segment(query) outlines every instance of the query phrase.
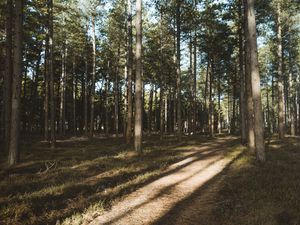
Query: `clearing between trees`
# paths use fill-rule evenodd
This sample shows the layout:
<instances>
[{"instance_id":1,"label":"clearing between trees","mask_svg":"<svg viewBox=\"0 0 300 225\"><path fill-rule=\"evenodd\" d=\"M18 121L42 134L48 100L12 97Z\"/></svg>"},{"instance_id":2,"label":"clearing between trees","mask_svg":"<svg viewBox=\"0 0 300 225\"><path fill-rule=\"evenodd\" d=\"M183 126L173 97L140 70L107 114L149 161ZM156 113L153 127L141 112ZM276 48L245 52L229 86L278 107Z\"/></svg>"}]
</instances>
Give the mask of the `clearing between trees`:
<instances>
[{"instance_id":1,"label":"clearing between trees","mask_svg":"<svg viewBox=\"0 0 300 225\"><path fill-rule=\"evenodd\" d=\"M46 143L37 140L31 143L24 142L21 156L23 160L18 166L4 168L4 160L1 165L0 200L0 224L206 224L254 224L279 225L299 224L300 198L299 193L300 167L299 138L288 137L284 142L271 140L266 149L269 159L263 166L240 144L238 138L222 136L212 139L205 136L183 137L183 142L177 142L175 136L169 136L163 141L159 141L157 136L146 137L144 154L140 155L121 144L123 140L115 138L95 138L92 142L85 138L71 138L58 141L57 149L53 150Z\"/></svg>"}]
</instances>

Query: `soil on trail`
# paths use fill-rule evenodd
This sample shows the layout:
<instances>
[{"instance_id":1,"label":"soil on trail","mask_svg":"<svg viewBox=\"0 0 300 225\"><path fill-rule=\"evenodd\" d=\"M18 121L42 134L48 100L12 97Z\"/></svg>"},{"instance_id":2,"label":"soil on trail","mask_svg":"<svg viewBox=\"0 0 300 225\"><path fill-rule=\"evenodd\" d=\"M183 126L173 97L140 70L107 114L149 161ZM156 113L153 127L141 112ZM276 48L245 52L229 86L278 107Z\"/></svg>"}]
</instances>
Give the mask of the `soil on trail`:
<instances>
[{"instance_id":1,"label":"soil on trail","mask_svg":"<svg viewBox=\"0 0 300 225\"><path fill-rule=\"evenodd\" d=\"M193 151L188 154L185 159L170 166L160 178L132 193L116 204L108 211L99 216L89 223L90 225L109 224L135 225L158 224L179 224L177 225L190 224L205 225L210 212L210 206L214 204L214 196L218 189L219 184L223 178L224 171L234 160L238 154L227 155L226 153L239 143L236 138L229 137L212 140L202 145L194 146Z\"/></svg>"}]
</instances>

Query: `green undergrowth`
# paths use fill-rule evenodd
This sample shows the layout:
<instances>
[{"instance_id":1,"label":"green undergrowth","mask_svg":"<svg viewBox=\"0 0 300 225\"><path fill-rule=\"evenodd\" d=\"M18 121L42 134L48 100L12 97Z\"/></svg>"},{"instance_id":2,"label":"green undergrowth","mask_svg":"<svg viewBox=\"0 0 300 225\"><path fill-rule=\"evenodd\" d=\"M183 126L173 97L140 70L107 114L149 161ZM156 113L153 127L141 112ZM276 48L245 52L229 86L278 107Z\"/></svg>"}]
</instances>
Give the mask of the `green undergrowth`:
<instances>
[{"instance_id":1,"label":"green undergrowth","mask_svg":"<svg viewBox=\"0 0 300 225\"><path fill-rule=\"evenodd\" d=\"M3 159L1 163L0 180L0 224L23 224L79 224L83 221L90 221L105 209L109 208L114 202L129 193L157 178L165 169L169 165L184 158L186 154L193 153L193 146L210 140L204 137L191 138L186 136L181 143L177 142L175 137L168 137L163 141L159 141L159 136L147 137L144 144L145 148L143 155L136 154L130 147L124 145L122 139L110 138L96 138L92 141L82 138L71 138L59 141L55 150L50 149L46 143L39 141L22 144L20 164L11 168L7 167Z\"/></svg>"},{"instance_id":2,"label":"green undergrowth","mask_svg":"<svg viewBox=\"0 0 300 225\"><path fill-rule=\"evenodd\" d=\"M255 157L248 153L243 155L231 165L227 173L214 202L214 209L211 213L211 217L207 224L238 225L300 225L300 138L289 137L283 142L272 140L267 146L267 160L265 164L258 164Z\"/></svg>"}]
</instances>

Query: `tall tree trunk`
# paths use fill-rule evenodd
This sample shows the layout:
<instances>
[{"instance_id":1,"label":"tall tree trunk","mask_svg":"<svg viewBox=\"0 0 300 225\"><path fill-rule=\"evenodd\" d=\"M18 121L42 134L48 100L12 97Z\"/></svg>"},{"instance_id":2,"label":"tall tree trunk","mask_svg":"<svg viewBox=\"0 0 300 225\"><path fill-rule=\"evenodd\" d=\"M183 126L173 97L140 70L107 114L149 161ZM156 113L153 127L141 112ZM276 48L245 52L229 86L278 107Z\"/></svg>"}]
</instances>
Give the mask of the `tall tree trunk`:
<instances>
[{"instance_id":1,"label":"tall tree trunk","mask_svg":"<svg viewBox=\"0 0 300 225\"><path fill-rule=\"evenodd\" d=\"M131 140L132 136L132 116L133 112L132 99L132 64L133 62L132 57L133 59L132 52L132 41L133 43L132 36L132 11L131 0L127 0L127 12L128 16L127 21L127 35L128 39L127 50L127 66L128 72L127 93L127 113L126 122L127 120L126 127L126 143L129 144Z\"/></svg>"},{"instance_id":2,"label":"tall tree trunk","mask_svg":"<svg viewBox=\"0 0 300 225\"><path fill-rule=\"evenodd\" d=\"M73 71L72 82L72 96L73 100L72 115L73 134L74 135L76 135L77 130L76 119L76 99L77 89L77 85L76 68L76 58L74 54L73 60L72 71Z\"/></svg>"},{"instance_id":3,"label":"tall tree trunk","mask_svg":"<svg viewBox=\"0 0 300 225\"><path fill-rule=\"evenodd\" d=\"M206 74L205 83L204 100L204 105L205 117L204 122L205 120L205 130L207 130L207 127L209 131L208 125L209 123L209 117L208 119L209 114L209 110L207 98L208 96L209 77L210 64L209 55L206 57L208 58L207 63Z\"/></svg>"},{"instance_id":4,"label":"tall tree trunk","mask_svg":"<svg viewBox=\"0 0 300 225\"><path fill-rule=\"evenodd\" d=\"M92 21L92 44L93 48L92 57L92 72L91 91L91 100L90 119L90 123L89 138L93 138L94 134L94 117L95 99L95 90L96 64L96 43L95 24L95 17L93 14Z\"/></svg>"},{"instance_id":5,"label":"tall tree trunk","mask_svg":"<svg viewBox=\"0 0 300 225\"><path fill-rule=\"evenodd\" d=\"M4 84L3 93L4 115L4 148L5 152L7 152L9 147L10 135L11 112L11 96L12 92L11 88L12 82L12 75L13 71L12 66L12 45L13 47L12 40L12 27L13 7L12 0L7 0L6 15L6 43L5 50L6 54L5 61L5 67Z\"/></svg>"},{"instance_id":6,"label":"tall tree trunk","mask_svg":"<svg viewBox=\"0 0 300 225\"><path fill-rule=\"evenodd\" d=\"M242 0L240 0L239 3L239 65L240 85L240 121L241 139L241 143L244 144L246 143L246 114L245 89L245 82L244 63L244 49L243 30L244 24L243 19Z\"/></svg>"},{"instance_id":7,"label":"tall tree trunk","mask_svg":"<svg viewBox=\"0 0 300 225\"><path fill-rule=\"evenodd\" d=\"M120 47L119 45L118 50L117 61L115 78L114 89L114 98L115 102L114 107L114 115L115 129L116 137L118 137L119 133L119 67L120 51Z\"/></svg>"},{"instance_id":8,"label":"tall tree trunk","mask_svg":"<svg viewBox=\"0 0 300 225\"><path fill-rule=\"evenodd\" d=\"M209 126L210 132L210 136L213 137L215 136L214 129L214 62L212 62L210 76L210 94L209 111L209 120L210 128Z\"/></svg>"},{"instance_id":9,"label":"tall tree trunk","mask_svg":"<svg viewBox=\"0 0 300 225\"><path fill-rule=\"evenodd\" d=\"M60 98L60 103L59 120L59 131L60 135L64 134L65 132L65 100L66 82L66 48L65 45L62 54L62 68L61 75Z\"/></svg>"},{"instance_id":10,"label":"tall tree trunk","mask_svg":"<svg viewBox=\"0 0 300 225\"><path fill-rule=\"evenodd\" d=\"M83 95L84 99L84 130L85 136L88 136L88 92L87 94L88 90L87 91L88 87L88 63L87 61L88 59L86 54L85 63L85 69L84 86L84 97Z\"/></svg>"},{"instance_id":11,"label":"tall tree trunk","mask_svg":"<svg viewBox=\"0 0 300 225\"><path fill-rule=\"evenodd\" d=\"M236 78L237 76L236 71L233 76L234 76L233 79L233 86L232 84L233 88L232 101L232 111L231 128L231 134L235 134L236 130Z\"/></svg>"},{"instance_id":12,"label":"tall tree trunk","mask_svg":"<svg viewBox=\"0 0 300 225\"><path fill-rule=\"evenodd\" d=\"M51 148L55 148L56 143L55 130L55 107L54 80L53 61L53 0L49 0L48 6L49 20L49 65L50 85L50 125L51 131L50 138Z\"/></svg>"},{"instance_id":13,"label":"tall tree trunk","mask_svg":"<svg viewBox=\"0 0 300 225\"><path fill-rule=\"evenodd\" d=\"M221 134L222 132L221 116L221 84L220 75L218 75L218 133Z\"/></svg>"},{"instance_id":14,"label":"tall tree trunk","mask_svg":"<svg viewBox=\"0 0 300 225\"><path fill-rule=\"evenodd\" d=\"M194 136L196 133L196 125L197 115L196 117L197 111L197 37L196 30L194 35L193 50L193 86L193 122L192 129Z\"/></svg>"},{"instance_id":15,"label":"tall tree trunk","mask_svg":"<svg viewBox=\"0 0 300 225\"><path fill-rule=\"evenodd\" d=\"M250 66L249 68L251 77L252 91L254 111L254 123L255 139L255 143L257 159L261 162L265 162L265 155L264 132L264 124L262 112L261 98L260 83L260 77L258 65L257 41L256 28L256 24L254 8L254 0L247 0L248 5L247 3L248 33L247 31L250 57Z\"/></svg>"},{"instance_id":16,"label":"tall tree trunk","mask_svg":"<svg viewBox=\"0 0 300 225\"><path fill-rule=\"evenodd\" d=\"M109 87L109 81L108 76L105 81L105 136L108 137L109 135L109 109L108 111L109 103L108 95Z\"/></svg>"},{"instance_id":17,"label":"tall tree trunk","mask_svg":"<svg viewBox=\"0 0 300 225\"><path fill-rule=\"evenodd\" d=\"M136 72L135 93L135 135L134 146L136 151L140 153L142 152L142 0L136 0Z\"/></svg>"},{"instance_id":18,"label":"tall tree trunk","mask_svg":"<svg viewBox=\"0 0 300 225\"><path fill-rule=\"evenodd\" d=\"M278 121L278 127L279 139L283 139L285 135L285 130L284 117L285 119L284 110L284 96L283 75L283 69L282 48L282 31L281 6L279 1L278 0L277 7L277 38L278 44L277 48L278 68L278 116L279 114Z\"/></svg>"},{"instance_id":19,"label":"tall tree trunk","mask_svg":"<svg viewBox=\"0 0 300 225\"><path fill-rule=\"evenodd\" d=\"M148 118L148 130L150 134L152 130L152 123L153 107L153 91L154 93L153 88L154 90L153 85L151 85L150 90L149 102L148 105L149 103Z\"/></svg>"},{"instance_id":20,"label":"tall tree trunk","mask_svg":"<svg viewBox=\"0 0 300 225\"><path fill-rule=\"evenodd\" d=\"M165 89L164 85L165 81L165 77L163 67L163 35L162 31L163 25L162 26L163 20L163 12L161 8L160 13L160 66L160 98L160 121L160 140L164 139L163 138L164 132L164 107L165 109L164 102L164 89Z\"/></svg>"},{"instance_id":21,"label":"tall tree trunk","mask_svg":"<svg viewBox=\"0 0 300 225\"><path fill-rule=\"evenodd\" d=\"M248 26L248 17L247 13L248 9L247 4L247 0L245 0L245 8L244 6L245 14L245 54L245 71L246 81L245 79L246 85L246 92L247 112L247 134L248 148L250 152L254 153L255 151L255 143L254 124L254 117L253 119L254 113L253 105L252 90L251 80L250 67L250 55L249 40L248 35L249 37Z\"/></svg>"},{"instance_id":22,"label":"tall tree trunk","mask_svg":"<svg viewBox=\"0 0 300 225\"><path fill-rule=\"evenodd\" d=\"M8 163L11 165L18 163L19 159L19 137L20 115L20 103L21 93L22 71L22 51L23 29L23 19L22 21L23 13L23 2L24 1L20 0L15 2L15 22L14 31L15 35L14 38L13 61L13 70L12 85L11 114L11 118L10 135Z\"/></svg>"},{"instance_id":23,"label":"tall tree trunk","mask_svg":"<svg viewBox=\"0 0 300 225\"><path fill-rule=\"evenodd\" d=\"M176 36L176 46L177 44L176 50L177 48L176 55L176 74L177 76L176 81L177 91L176 89L177 97L177 132L178 140L181 141L182 137L182 123L181 98L181 0L176 0L176 29L177 27Z\"/></svg>"}]
</instances>

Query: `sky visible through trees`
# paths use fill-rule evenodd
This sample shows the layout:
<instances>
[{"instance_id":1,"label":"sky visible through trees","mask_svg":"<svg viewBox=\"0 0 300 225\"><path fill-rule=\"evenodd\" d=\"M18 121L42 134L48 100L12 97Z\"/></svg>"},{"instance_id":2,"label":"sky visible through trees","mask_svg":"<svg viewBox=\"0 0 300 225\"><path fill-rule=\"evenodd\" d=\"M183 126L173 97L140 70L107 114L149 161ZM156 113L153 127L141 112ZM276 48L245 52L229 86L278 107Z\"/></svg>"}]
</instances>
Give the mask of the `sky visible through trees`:
<instances>
[{"instance_id":1,"label":"sky visible through trees","mask_svg":"<svg viewBox=\"0 0 300 225\"><path fill-rule=\"evenodd\" d=\"M145 185L145 196L153 184L158 193L160 188L151 182L159 176L170 178L165 187L176 185L169 181L178 173L170 168L188 160L196 160L205 170L211 168L219 172L207 177L198 171L198 179L210 180L228 167L230 172L227 178L234 183L234 169L247 171L249 181L240 178L235 182L246 192L250 190L242 185L256 181L264 187L264 181L270 179L270 183L274 183L275 176L290 177L294 174L286 171L297 171L300 157L295 148L299 150L300 120L300 0L77 0L1 0L0 5L0 220L2 224L18 224L25 218L25 224L40 224L44 220L50 224L73 215L78 210L81 220L90 200L103 210L115 200L120 198ZM281 215L289 221L300 219L292 210L287 214ZM191 164L185 176L189 177L196 167ZM204 183L194 182L190 190L195 190ZM231 187L220 185L215 190L225 189L229 194ZM283 169L276 171L277 160L281 160ZM300 187L286 181L277 191L285 186ZM259 170L267 179L256 176ZM203 148L207 148L208 156L203 156ZM56 193L62 193L63 197L55 198ZM18 202L21 207L14 208L14 202ZM76 207L69 201L80 202ZM60 204L65 209L58 213ZM80 182L74 182L77 173ZM48 208L50 213L41 216ZM32 178L27 188L26 180ZM300 198L294 193L293 200ZM277 197L267 196L275 201ZM167 171L174 171L166 176ZM160 221L167 221L166 216ZM217 163L209 164L210 160ZM289 222L279 224L294 224Z\"/></svg>"}]
</instances>

